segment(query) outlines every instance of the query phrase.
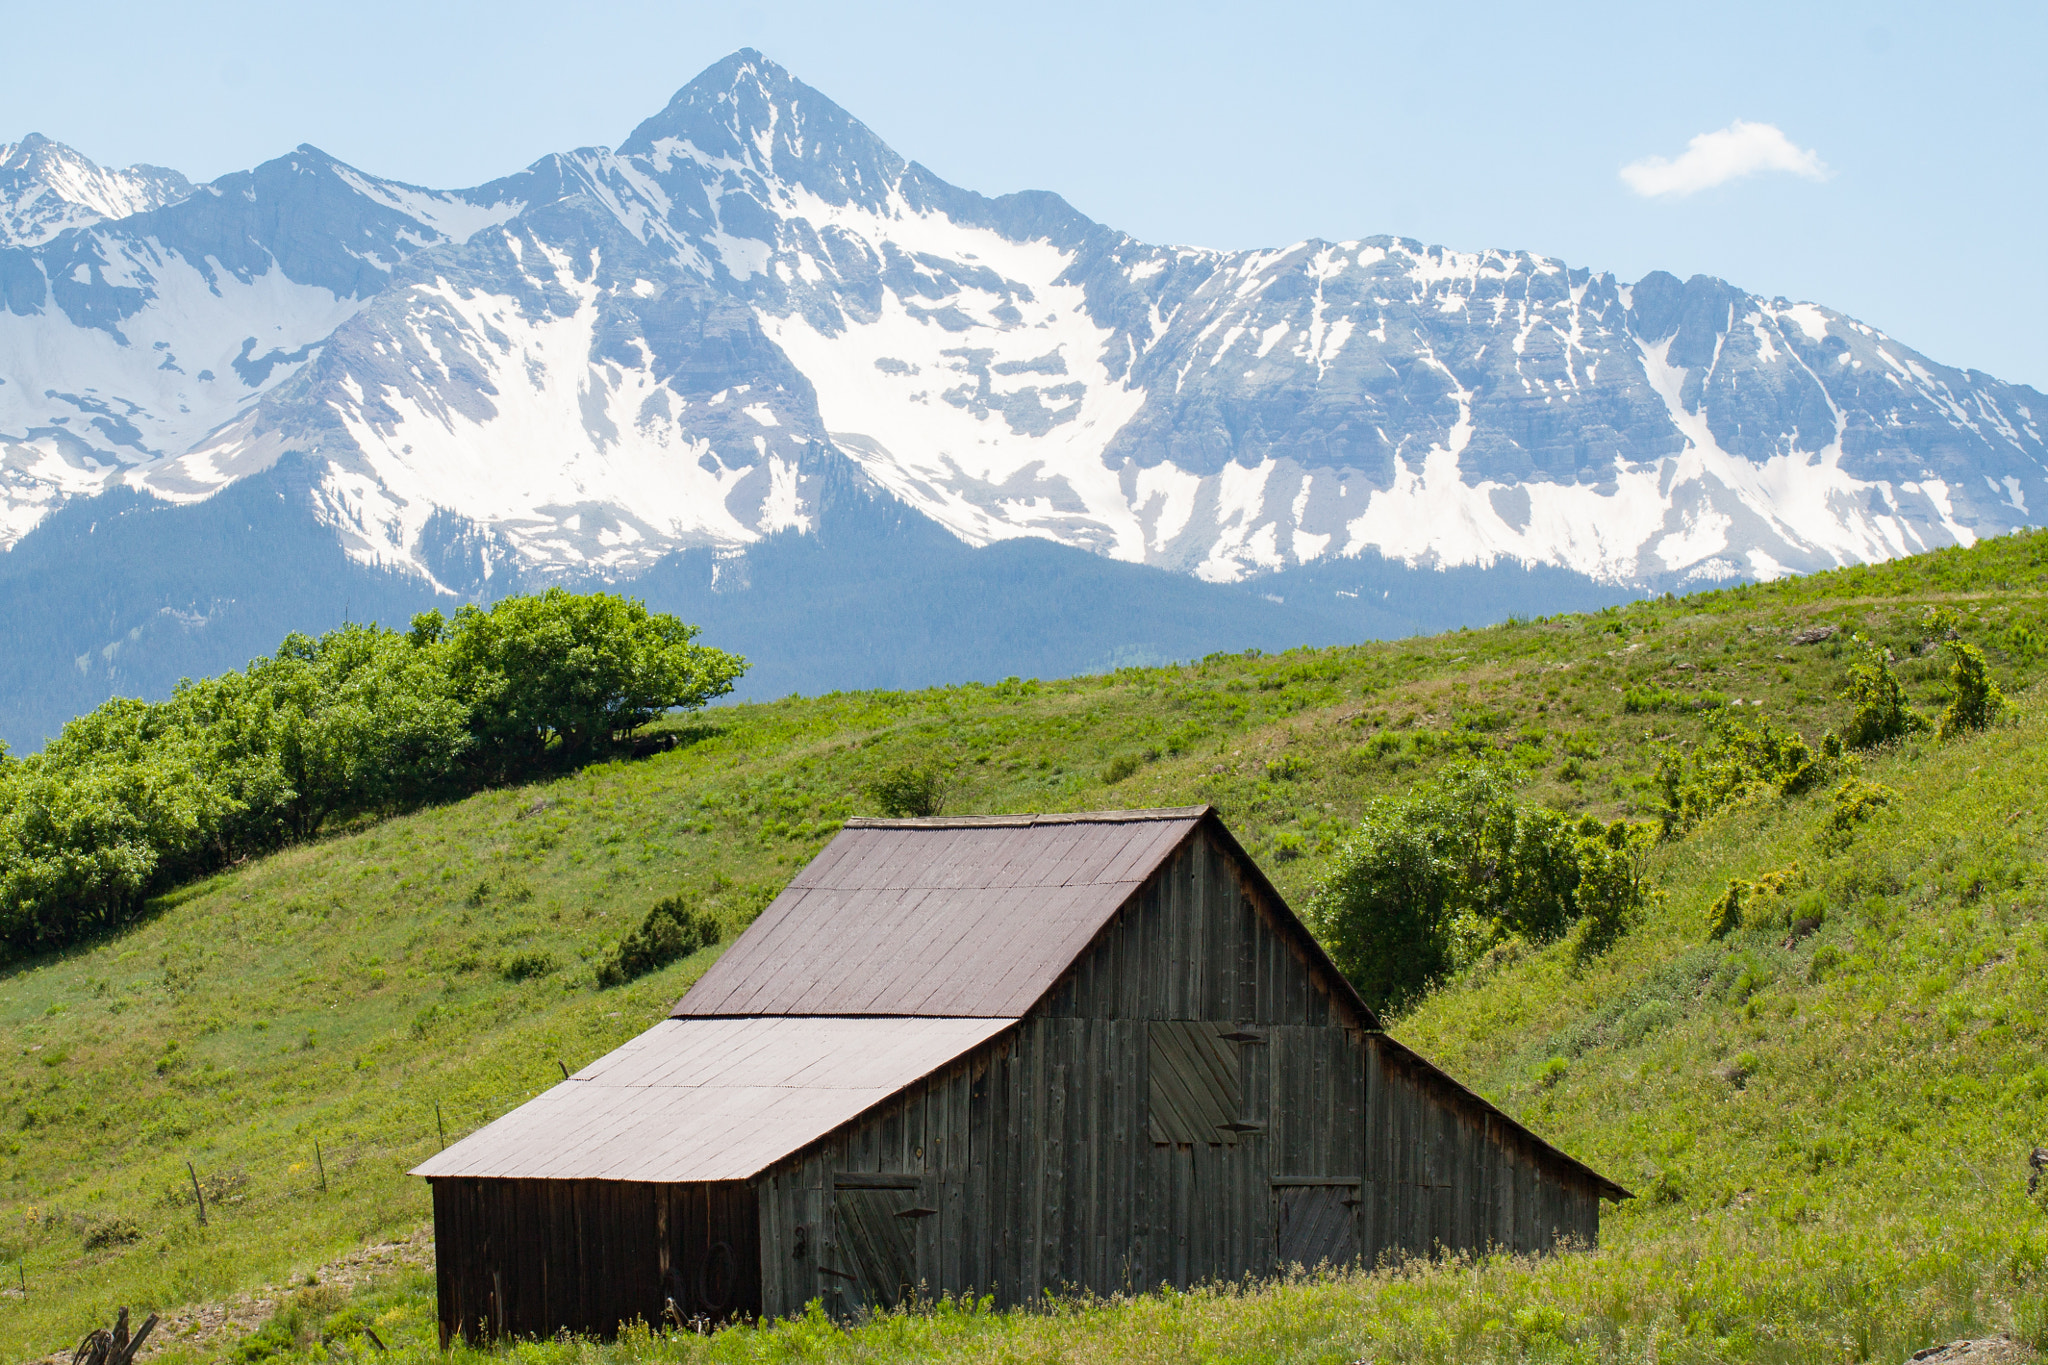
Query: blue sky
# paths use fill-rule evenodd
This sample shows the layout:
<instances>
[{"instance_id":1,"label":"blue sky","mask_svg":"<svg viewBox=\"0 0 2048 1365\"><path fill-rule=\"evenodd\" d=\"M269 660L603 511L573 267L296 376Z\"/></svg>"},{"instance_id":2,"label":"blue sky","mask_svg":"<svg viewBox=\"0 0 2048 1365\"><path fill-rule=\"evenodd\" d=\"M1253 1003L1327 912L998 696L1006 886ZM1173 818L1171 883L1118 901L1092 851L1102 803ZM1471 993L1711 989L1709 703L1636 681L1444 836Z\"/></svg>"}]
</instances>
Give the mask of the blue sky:
<instances>
[{"instance_id":1,"label":"blue sky","mask_svg":"<svg viewBox=\"0 0 2048 1365\"><path fill-rule=\"evenodd\" d=\"M1935 358L2048 390L2048 78L2048 7L1864 3L1492 5L1032 3L1028 5L531 3L73 4L8 7L0 141L38 130L111 165L147 159L206 179L309 142L378 174L438 186L477 184L557 149L617 141L701 68L738 46L756 46L862 118L904 155L980 192L1054 189L1091 216L1150 240L1233 248L1391 232L1460 248L1523 247L1633 279L1653 269L1718 275L1753 291L1819 301L1861 317Z\"/></svg>"}]
</instances>

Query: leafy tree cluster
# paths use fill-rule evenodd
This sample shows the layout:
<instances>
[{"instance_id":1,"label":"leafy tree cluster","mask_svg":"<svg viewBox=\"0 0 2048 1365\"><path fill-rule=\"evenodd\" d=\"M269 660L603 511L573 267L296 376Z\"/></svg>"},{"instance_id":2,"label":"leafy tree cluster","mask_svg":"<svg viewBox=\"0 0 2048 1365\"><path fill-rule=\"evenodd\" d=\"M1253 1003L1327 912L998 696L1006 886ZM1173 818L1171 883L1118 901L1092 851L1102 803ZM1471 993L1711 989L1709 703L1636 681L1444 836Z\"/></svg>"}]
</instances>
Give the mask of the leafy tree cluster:
<instances>
[{"instance_id":1,"label":"leafy tree cluster","mask_svg":"<svg viewBox=\"0 0 2048 1365\"><path fill-rule=\"evenodd\" d=\"M182 685L160 703L119 698L72 722L40 754L16 761L0 753L0 944L17 951L56 947L124 920L156 891L250 855L314 836L334 822L389 813L589 759L620 735L670 709L697 707L731 690L745 660L695 643L696 628L623 597L554 590L415 618L408 633L352 624L315 639L295 634L242 670Z\"/></svg>"},{"instance_id":2,"label":"leafy tree cluster","mask_svg":"<svg viewBox=\"0 0 2048 1365\"><path fill-rule=\"evenodd\" d=\"M1594 946L1618 934L1647 901L1646 858L1655 831L1622 820L1610 824L1516 801L1501 773L1477 764L1452 769L1404 799L1376 801L1335 859L1332 871L1307 906L1307 919L1340 968L1375 1009L1397 1014L1450 972L1510 938L1536 942L1556 938L1578 924Z\"/></svg>"}]
</instances>

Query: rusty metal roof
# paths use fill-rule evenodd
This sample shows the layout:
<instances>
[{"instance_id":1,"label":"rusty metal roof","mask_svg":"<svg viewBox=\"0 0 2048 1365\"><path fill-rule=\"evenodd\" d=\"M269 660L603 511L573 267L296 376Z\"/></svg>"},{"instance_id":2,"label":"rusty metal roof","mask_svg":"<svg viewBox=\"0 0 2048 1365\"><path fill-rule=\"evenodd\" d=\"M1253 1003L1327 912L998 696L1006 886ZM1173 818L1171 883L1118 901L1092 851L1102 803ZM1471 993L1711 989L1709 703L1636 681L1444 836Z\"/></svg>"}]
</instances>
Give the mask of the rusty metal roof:
<instances>
[{"instance_id":1,"label":"rusty metal roof","mask_svg":"<svg viewBox=\"0 0 2048 1365\"><path fill-rule=\"evenodd\" d=\"M684 1182L746 1180L1009 1027L1010 1019L771 1017L767 1018L664 1020L516 1110L452 1145L412 1171L419 1176Z\"/></svg>"},{"instance_id":2,"label":"rusty metal roof","mask_svg":"<svg viewBox=\"0 0 2048 1365\"><path fill-rule=\"evenodd\" d=\"M1207 807L1051 815L893 820L854 819L794 880L689 991L672 1016L855 1015L1016 1018L1031 1008L1207 812Z\"/></svg>"}]
</instances>

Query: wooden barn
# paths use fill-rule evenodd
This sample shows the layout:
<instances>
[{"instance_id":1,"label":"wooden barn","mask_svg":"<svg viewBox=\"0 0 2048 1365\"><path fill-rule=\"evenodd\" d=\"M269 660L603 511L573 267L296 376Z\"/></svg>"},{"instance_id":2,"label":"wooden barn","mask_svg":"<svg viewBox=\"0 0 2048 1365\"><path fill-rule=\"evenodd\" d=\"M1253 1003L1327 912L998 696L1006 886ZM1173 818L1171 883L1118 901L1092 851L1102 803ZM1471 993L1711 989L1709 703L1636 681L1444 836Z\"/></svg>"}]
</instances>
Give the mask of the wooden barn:
<instances>
[{"instance_id":1,"label":"wooden barn","mask_svg":"<svg viewBox=\"0 0 2048 1365\"><path fill-rule=\"evenodd\" d=\"M1542 1140L1391 1038L1210 809L851 822L714 965L666 1020L416 1169L432 1183L442 1332L472 1338L614 1331L623 1320L797 1314L814 1298L844 1315L947 1292L992 1294L1003 1305L1071 1289L1108 1293L1447 1248L1535 1250L1597 1240L1600 1201L1627 1191Z\"/></svg>"}]
</instances>

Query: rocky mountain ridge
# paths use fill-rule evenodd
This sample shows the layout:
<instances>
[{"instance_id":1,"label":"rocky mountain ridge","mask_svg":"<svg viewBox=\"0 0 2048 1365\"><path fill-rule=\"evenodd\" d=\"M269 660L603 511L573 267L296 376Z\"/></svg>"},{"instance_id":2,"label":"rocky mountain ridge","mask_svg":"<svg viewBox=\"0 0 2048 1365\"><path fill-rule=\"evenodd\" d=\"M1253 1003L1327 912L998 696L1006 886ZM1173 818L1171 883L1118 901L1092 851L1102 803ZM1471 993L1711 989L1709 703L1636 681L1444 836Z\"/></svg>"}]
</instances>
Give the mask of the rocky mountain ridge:
<instances>
[{"instance_id":1,"label":"rocky mountain ridge","mask_svg":"<svg viewBox=\"0 0 2048 1365\"><path fill-rule=\"evenodd\" d=\"M102 168L70 148L33 132L17 143L0 143L0 247L40 245L66 230L158 209L189 196L194 188L180 173L160 167L140 164L123 169Z\"/></svg>"},{"instance_id":2,"label":"rocky mountain ridge","mask_svg":"<svg viewBox=\"0 0 2048 1365\"><path fill-rule=\"evenodd\" d=\"M438 595L476 596L539 581L632 583L682 554L742 559L781 537L821 534L824 489L840 472L973 547L1027 537L1292 600L1357 594L1377 568L1554 571L1612 594L1779 574L1963 543L2028 523L2048 488L2039 392L1940 364L1834 310L1657 273L1633 283L1524 252L1460 252L1389 236L1240 253L1151 245L1089 220L1050 192L987 197L945 183L759 53L742 50L705 71L619 145L561 153L478 189L438 191L375 178L309 147L182 194L166 179L146 209L114 218L76 191L77 221L0 247L0 545L18 546L59 509L127 490L188 507L288 462L312 530L362 570ZM69 164L46 142L23 164Z\"/></svg>"}]
</instances>

